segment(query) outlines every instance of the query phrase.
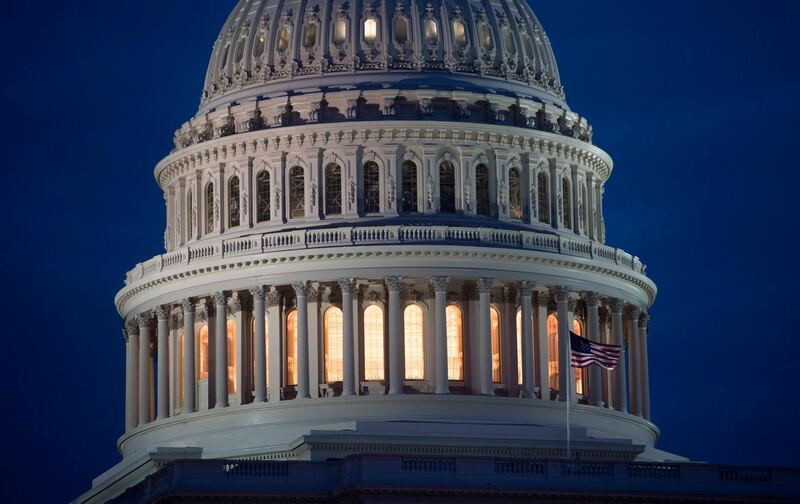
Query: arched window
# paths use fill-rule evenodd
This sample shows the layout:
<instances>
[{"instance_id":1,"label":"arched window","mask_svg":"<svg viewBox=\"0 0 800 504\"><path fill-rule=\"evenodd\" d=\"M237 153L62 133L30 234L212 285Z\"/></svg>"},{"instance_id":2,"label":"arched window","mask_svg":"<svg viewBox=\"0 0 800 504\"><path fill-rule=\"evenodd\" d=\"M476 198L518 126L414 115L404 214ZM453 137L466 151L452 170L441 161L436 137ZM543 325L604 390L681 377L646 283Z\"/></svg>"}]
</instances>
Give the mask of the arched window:
<instances>
[{"instance_id":1,"label":"arched window","mask_svg":"<svg viewBox=\"0 0 800 504\"><path fill-rule=\"evenodd\" d=\"M370 161L364 164L363 175L364 201L364 209L365 213L377 213L381 212L380 199L381 188L380 183L380 171L379 166L374 162Z\"/></svg>"},{"instance_id":2,"label":"arched window","mask_svg":"<svg viewBox=\"0 0 800 504\"><path fill-rule=\"evenodd\" d=\"M364 311L364 374L365 380L384 380L384 312L380 305L372 304L367 307Z\"/></svg>"},{"instance_id":3,"label":"arched window","mask_svg":"<svg viewBox=\"0 0 800 504\"><path fill-rule=\"evenodd\" d=\"M291 41L291 33L292 29L290 24L286 24L280 29L277 47L278 52L282 53L286 52L289 48Z\"/></svg>"},{"instance_id":4,"label":"arched window","mask_svg":"<svg viewBox=\"0 0 800 504\"><path fill-rule=\"evenodd\" d=\"M492 381L499 384L502 380L500 339L501 337L501 319L499 310L493 306L490 310L491 345L492 357Z\"/></svg>"},{"instance_id":5,"label":"arched window","mask_svg":"<svg viewBox=\"0 0 800 504\"><path fill-rule=\"evenodd\" d=\"M298 380L297 357L297 336L298 332L297 321L297 310L293 309L286 315L286 377L287 385L296 385Z\"/></svg>"},{"instance_id":6,"label":"arched window","mask_svg":"<svg viewBox=\"0 0 800 504\"><path fill-rule=\"evenodd\" d=\"M577 394L582 395L584 394L584 368L575 368L575 390ZM573 322L572 332L579 336L583 336L584 334L582 321L576 318Z\"/></svg>"},{"instance_id":7,"label":"arched window","mask_svg":"<svg viewBox=\"0 0 800 504\"><path fill-rule=\"evenodd\" d=\"M246 43L247 38L244 33L243 33L239 40L237 44L235 55L235 62L238 63L243 59L245 51Z\"/></svg>"},{"instance_id":8,"label":"arched window","mask_svg":"<svg viewBox=\"0 0 800 504\"><path fill-rule=\"evenodd\" d=\"M301 218L305 217L305 190L304 169L299 166L294 166L289 173L289 214L290 218Z\"/></svg>"},{"instance_id":9,"label":"arched window","mask_svg":"<svg viewBox=\"0 0 800 504\"><path fill-rule=\"evenodd\" d=\"M209 351L208 324L203 324L198 332L197 338L198 344L198 358L199 362L198 369L198 378L199 380L208 378L209 370Z\"/></svg>"},{"instance_id":10,"label":"arched window","mask_svg":"<svg viewBox=\"0 0 800 504\"><path fill-rule=\"evenodd\" d=\"M432 18L428 18L425 22L425 34L426 40L429 45L434 45L438 44L439 39L438 28L436 21Z\"/></svg>"},{"instance_id":11,"label":"arched window","mask_svg":"<svg viewBox=\"0 0 800 504\"><path fill-rule=\"evenodd\" d=\"M304 48L309 49L313 48L316 44L317 32L317 25L314 23L310 23L305 27L303 39Z\"/></svg>"},{"instance_id":12,"label":"arched window","mask_svg":"<svg viewBox=\"0 0 800 504\"><path fill-rule=\"evenodd\" d=\"M404 213L416 213L419 211L418 206L418 186L417 167L415 163L411 161L405 161L402 165L401 169L402 191L401 211Z\"/></svg>"},{"instance_id":13,"label":"arched window","mask_svg":"<svg viewBox=\"0 0 800 504\"><path fill-rule=\"evenodd\" d=\"M344 43L347 39L347 22L343 19L339 19L334 23L333 38L333 43L336 45L340 45Z\"/></svg>"},{"instance_id":14,"label":"arched window","mask_svg":"<svg viewBox=\"0 0 800 504\"><path fill-rule=\"evenodd\" d=\"M408 20L403 16L398 15L394 19L394 39L396 43L401 45L408 43Z\"/></svg>"},{"instance_id":15,"label":"arched window","mask_svg":"<svg viewBox=\"0 0 800 504\"><path fill-rule=\"evenodd\" d=\"M516 168L511 168L508 175L509 179L508 191L509 209L509 218L519 220L523 218L522 192L522 188L520 171Z\"/></svg>"},{"instance_id":16,"label":"arched window","mask_svg":"<svg viewBox=\"0 0 800 504\"><path fill-rule=\"evenodd\" d=\"M439 180L440 212L451 213L455 212L456 208L456 196L455 167L453 163L449 161L445 161L440 165Z\"/></svg>"},{"instance_id":17,"label":"arched window","mask_svg":"<svg viewBox=\"0 0 800 504\"><path fill-rule=\"evenodd\" d=\"M228 393L232 394L236 393L236 322L232 319L227 319L227 368Z\"/></svg>"},{"instance_id":18,"label":"arched window","mask_svg":"<svg viewBox=\"0 0 800 504\"><path fill-rule=\"evenodd\" d=\"M479 26L479 36L481 44L485 50L491 50L493 46L492 31L488 24L484 23Z\"/></svg>"},{"instance_id":19,"label":"arched window","mask_svg":"<svg viewBox=\"0 0 800 504\"><path fill-rule=\"evenodd\" d=\"M325 170L325 215L340 215L342 212L342 194L341 171L341 167L337 164L332 163L327 166Z\"/></svg>"},{"instance_id":20,"label":"arched window","mask_svg":"<svg viewBox=\"0 0 800 504\"><path fill-rule=\"evenodd\" d=\"M213 233L215 229L214 214L214 190L213 183L209 183L206 187L205 196L205 214L206 218L205 229L206 234Z\"/></svg>"},{"instance_id":21,"label":"arched window","mask_svg":"<svg viewBox=\"0 0 800 504\"><path fill-rule=\"evenodd\" d=\"M547 319L548 354L548 368L550 387L557 390L559 387L559 365L558 360L559 356L558 339L558 319L554 314L550 314Z\"/></svg>"},{"instance_id":22,"label":"arched window","mask_svg":"<svg viewBox=\"0 0 800 504\"><path fill-rule=\"evenodd\" d=\"M324 314L324 377L326 384L343 380L343 314L341 309L337 307L329 307Z\"/></svg>"},{"instance_id":23,"label":"arched window","mask_svg":"<svg viewBox=\"0 0 800 504\"><path fill-rule=\"evenodd\" d=\"M228 204L229 226L230 228L237 227L241 224L240 207L240 182L239 177L235 176L229 180L229 195Z\"/></svg>"},{"instance_id":24,"label":"arched window","mask_svg":"<svg viewBox=\"0 0 800 504\"><path fill-rule=\"evenodd\" d=\"M503 29L503 38L505 49L509 55L516 55L516 46L513 37L512 31L509 29Z\"/></svg>"},{"instance_id":25,"label":"arched window","mask_svg":"<svg viewBox=\"0 0 800 504\"><path fill-rule=\"evenodd\" d=\"M491 215L490 198L490 174L488 166L484 164L478 164L475 169L476 192L475 196L476 200L476 211L477 215L489 217Z\"/></svg>"},{"instance_id":26,"label":"arched window","mask_svg":"<svg viewBox=\"0 0 800 504\"><path fill-rule=\"evenodd\" d=\"M562 200L563 224L566 229L572 229L572 213L571 196L570 185L569 181L566 177L562 179Z\"/></svg>"},{"instance_id":27,"label":"arched window","mask_svg":"<svg viewBox=\"0 0 800 504\"><path fill-rule=\"evenodd\" d=\"M266 34L264 31L260 31L256 37L254 46L253 53L256 58L260 58L263 54L265 50L266 44Z\"/></svg>"},{"instance_id":28,"label":"arched window","mask_svg":"<svg viewBox=\"0 0 800 504\"><path fill-rule=\"evenodd\" d=\"M454 41L456 46L461 48L465 47L467 43L466 32L465 26L461 20L456 19L452 21L453 29L453 33Z\"/></svg>"},{"instance_id":29,"label":"arched window","mask_svg":"<svg viewBox=\"0 0 800 504\"><path fill-rule=\"evenodd\" d=\"M264 170L258 173L256 180L257 206L257 222L269 221L271 218L271 200L270 175L268 171Z\"/></svg>"},{"instance_id":30,"label":"arched window","mask_svg":"<svg viewBox=\"0 0 800 504\"><path fill-rule=\"evenodd\" d=\"M448 379L458 381L464 380L463 351L463 318L461 309L455 305L449 305L446 309L447 352L448 362Z\"/></svg>"},{"instance_id":31,"label":"arched window","mask_svg":"<svg viewBox=\"0 0 800 504\"><path fill-rule=\"evenodd\" d=\"M404 309L404 343L405 365L405 379L412 380L420 380L424 379L424 371L425 367L424 360L424 317L423 310L418 304L411 304Z\"/></svg>"},{"instance_id":32,"label":"arched window","mask_svg":"<svg viewBox=\"0 0 800 504\"><path fill-rule=\"evenodd\" d=\"M187 231L186 233L187 241L194 237L194 224L193 219L194 215L193 208L193 194L190 189L187 193L187 206L186 213Z\"/></svg>"},{"instance_id":33,"label":"arched window","mask_svg":"<svg viewBox=\"0 0 800 504\"><path fill-rule=\"evenodd\" d=\"M521 385L523 381L523 360L522 337L522 315L521 310L517 310L516 319L517 358L518 382Z\"/></svg>"},{"instance_id":34,"label":"arched window","mask_svg":"<svg viewBox=\"0 0 800 504\"><path fill-rule=\"evenodd\" d=\"M369 18L364 21L364 40L368 43L374 43L377 38L377 29L378 29L376 20L373 18Z\"/></svg>"},{"instance_id":35,"label":"arched window","mask_svg":"<svg viewBox=\"0 0 800 504\"><path fill-rule=\"evenodd\" d=\"M550 223L550 214L549 193L548 176L543 172L539 172L537 176L538 204L539 221L545 223Z\"/></svg>"}]
</instances>

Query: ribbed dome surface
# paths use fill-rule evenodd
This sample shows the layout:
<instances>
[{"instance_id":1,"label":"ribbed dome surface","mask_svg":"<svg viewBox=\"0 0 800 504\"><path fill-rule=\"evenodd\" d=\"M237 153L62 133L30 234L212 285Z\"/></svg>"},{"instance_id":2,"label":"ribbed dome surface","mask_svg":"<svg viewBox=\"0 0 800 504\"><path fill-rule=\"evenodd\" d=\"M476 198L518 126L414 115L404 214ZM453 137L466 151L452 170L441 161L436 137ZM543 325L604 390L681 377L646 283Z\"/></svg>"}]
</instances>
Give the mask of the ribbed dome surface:
<instances>
[{"instance_id":1,"label":"ribbed dome surface","mask_svg":"<svg viewBox=\"0 0 800 504\"><path fill-rule=\"evenodd\" d=\"M379 0L240 0L229 17L215 43L206 78L200 112L233 102L306 88L345 88L382 85L460 89L478 89L535 98L564 106L562 85L549 41L537 18L525 2L518 0L471 1L467 0Z\"/></svg>"}]
</instances>

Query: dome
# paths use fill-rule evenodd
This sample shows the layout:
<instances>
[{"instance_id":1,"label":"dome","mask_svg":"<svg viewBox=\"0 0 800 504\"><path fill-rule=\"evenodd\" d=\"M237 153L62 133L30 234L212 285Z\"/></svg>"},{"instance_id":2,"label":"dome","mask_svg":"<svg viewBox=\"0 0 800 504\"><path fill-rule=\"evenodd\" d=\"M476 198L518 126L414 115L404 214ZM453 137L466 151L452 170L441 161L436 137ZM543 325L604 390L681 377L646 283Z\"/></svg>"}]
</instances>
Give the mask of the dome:
<instances>
[{"instance_id":1,"label":"dome","mask_svg":"<svg viewBox=\"0 0 800 504\"><path fill-rule=\"evenodd\" d=\"M553 102L563 106L563 91L550 43L537 18L525 2L520 0L502 0L486 3L464 0L425 1L387 0L368 2L353 0L312 1L240 0L230 15L214 45L203 92L201 112L226 103L306 88L347 88L392 83L400 88L420 86L420 82L436 79L436 88L477 89Z\"/></svg>"}]
</instances>

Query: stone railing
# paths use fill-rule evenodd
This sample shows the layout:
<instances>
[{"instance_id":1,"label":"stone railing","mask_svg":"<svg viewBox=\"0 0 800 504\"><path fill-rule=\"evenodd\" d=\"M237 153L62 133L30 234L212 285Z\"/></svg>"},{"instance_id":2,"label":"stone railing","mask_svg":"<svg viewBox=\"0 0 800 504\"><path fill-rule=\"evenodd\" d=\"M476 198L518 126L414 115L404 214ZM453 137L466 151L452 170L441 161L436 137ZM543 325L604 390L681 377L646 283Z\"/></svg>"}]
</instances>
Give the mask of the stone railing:
<instances>
[{"instance_id":1,"label":"stone railing","mask_svg":"<svg viewBox=\"0 0 800 504\"><path fill-rule=\"evenodd\" d=\"M584 239L543 232L443 226L424 226L398 225L394 226L371 226L297 230L267 233L234 238L213 238L158 256L138 265L126 274L126 285L130 285L163 272L200 262L247 256L282 251L326 248L344 246L414 244L440 244L470 246L487 246L514 249L534 250L594 260L601 263L617 266L637 274L646 275L646 266L636 257L622 250Z\"/></svg>"}]
</instances>

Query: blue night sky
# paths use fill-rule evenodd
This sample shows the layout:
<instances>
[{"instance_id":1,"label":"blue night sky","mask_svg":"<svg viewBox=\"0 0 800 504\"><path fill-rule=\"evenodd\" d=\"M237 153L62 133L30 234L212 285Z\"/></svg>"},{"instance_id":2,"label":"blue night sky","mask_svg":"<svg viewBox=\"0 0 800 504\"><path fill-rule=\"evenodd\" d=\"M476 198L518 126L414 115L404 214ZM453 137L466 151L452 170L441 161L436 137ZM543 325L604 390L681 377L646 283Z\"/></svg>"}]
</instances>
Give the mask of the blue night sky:
<instances>
[{"instance_id":1,"label":"blue night sky","mask_svg":"<svg viewBox=\"0 0 800 504\"><path fill-rule=\"evenodd\" d=\"M796 424L796 350L799 335L792 314L797 308L794 235L798 228L789 199L798 189L797 152L800 82L796 37L797 1L750 1L532 0L553 44L571 107L594 123L595 143L614 156L616 168L606 190L605 211L609 243L640 255L660 290L652 312L650 346L653 417L662 430L661 448L699 460L736 464L796 465L800 436ZM89 488L91 480L118 460L115 443L123 428L124 344L113 300L128 268L161 252L165 205L151 173L156 162L170 151L173 131L196 110L212 43L234 2L215 0L60 1L6 2L0 19L3 54L0 125L4 159L2 210L4 237L2 249L4 325L1 358L5 377L3 493L7 502L24 490L27 502L65 502Z\"/></svg>"}]
</instances>

